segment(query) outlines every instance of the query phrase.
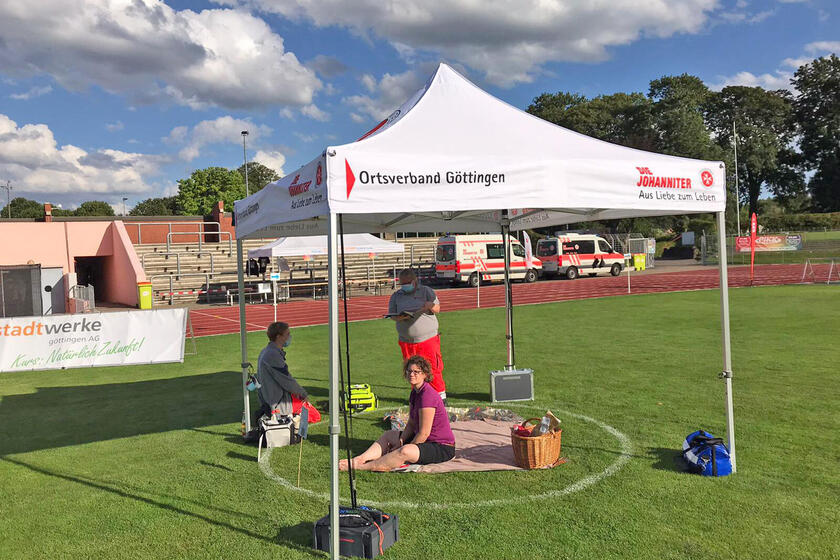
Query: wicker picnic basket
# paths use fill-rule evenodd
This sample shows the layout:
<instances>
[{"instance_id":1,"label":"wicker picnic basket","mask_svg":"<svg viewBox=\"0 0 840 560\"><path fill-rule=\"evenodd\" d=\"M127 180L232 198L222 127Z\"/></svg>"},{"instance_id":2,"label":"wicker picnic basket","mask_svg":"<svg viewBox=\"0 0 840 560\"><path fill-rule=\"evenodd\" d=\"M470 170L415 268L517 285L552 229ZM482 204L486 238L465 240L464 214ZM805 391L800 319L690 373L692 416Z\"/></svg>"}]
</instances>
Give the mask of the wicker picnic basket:
<instances>
[{"instance_id":1,"label":"wicker picnic basket","mask_svg":"<svg viewBox=\"0 0 840 560\"><path fill-rule=\"evenodd\" d=\"M511 432L511 442L516 464L520 467L527 470L545 468L553 466L559 461L561 449L561 430L551 432L538 436L529 437L517 435L512 427ZM531 418L522 422L523 426L532 422L536 424L540 422L540 418Z\"/></svg>"}]
</instances>

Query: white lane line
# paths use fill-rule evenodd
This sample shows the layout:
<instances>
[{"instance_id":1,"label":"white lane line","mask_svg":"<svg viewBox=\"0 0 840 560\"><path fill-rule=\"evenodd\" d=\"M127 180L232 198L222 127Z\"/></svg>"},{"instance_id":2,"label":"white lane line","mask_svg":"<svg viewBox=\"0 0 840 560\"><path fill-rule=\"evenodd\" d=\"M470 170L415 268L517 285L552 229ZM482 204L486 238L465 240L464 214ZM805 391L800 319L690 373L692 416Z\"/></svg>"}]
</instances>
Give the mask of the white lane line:
<instances>
[{"instance_id":1,"label":"white lane line","mask_svg":"<svg viewBox=\"0 0 840 560\"><path fill-rule=\"evenodd\" d=\"M514 498L507 498L455 503L448 503L397 501L373 501L365 500L365 504L380 508L393 508L416 509L424 508L441 510L446 509L492 507L519 504L525 501L534 501L562 497L582 490L618 472L630 459L633 453L633 447L629 437L613 427L593 418L559 409L559 414L570 416L596 425L617 439L619 443L620 450L616 459L602 471L585 477L563 488L532 495L521 495ZM274 472L269 464L272 449L268 449L259 462L260 469L265 476L292 491L328 502L330 494L296 486ZM533 405L518 405L510 403L505 406L513 406L537 408ZM341 501L346 502L349 498L342 496Z\"/></svg>"}]
</instances>

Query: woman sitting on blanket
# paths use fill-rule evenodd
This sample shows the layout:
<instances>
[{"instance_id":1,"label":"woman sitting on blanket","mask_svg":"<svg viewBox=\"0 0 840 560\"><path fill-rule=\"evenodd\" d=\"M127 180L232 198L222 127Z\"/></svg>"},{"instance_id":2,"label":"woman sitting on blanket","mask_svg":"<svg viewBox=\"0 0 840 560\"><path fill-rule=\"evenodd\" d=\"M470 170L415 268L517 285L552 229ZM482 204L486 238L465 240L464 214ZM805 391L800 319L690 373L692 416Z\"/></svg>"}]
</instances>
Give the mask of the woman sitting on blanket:
<instances>
[{"instance_id":1,"label":"woman sitting on blanket","mask_svg":"<svg viewBox=\"0 0 840 560\"><path fill-rule=\"evenodd\" d=\"M388 471L408 463L425 464L441 463L451 460L455 454L455 440L450 426L448 414L439 393L428 383L434 378L428 359L415 354L407 360L404 367L404 376L413 388L409 398L409 419L403 431L391 430L387 431L363 453L353 459L353 467L359 470ZM348 466L347 460L340 460L338 470L347 470Z\"/></svg>"}]
</instances>

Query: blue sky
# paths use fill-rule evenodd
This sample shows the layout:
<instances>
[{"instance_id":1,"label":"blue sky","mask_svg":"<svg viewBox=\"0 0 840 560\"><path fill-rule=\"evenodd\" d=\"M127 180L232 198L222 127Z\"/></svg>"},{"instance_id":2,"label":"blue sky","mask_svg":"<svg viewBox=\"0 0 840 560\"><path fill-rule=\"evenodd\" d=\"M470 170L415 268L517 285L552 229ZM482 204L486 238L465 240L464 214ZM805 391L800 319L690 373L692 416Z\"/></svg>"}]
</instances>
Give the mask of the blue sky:
<instances>
[{"instance_id":1,"label":"blue sky","mask_svg":"<svg viewBox=\"0 0 840 560\"><path fill-rule=\"evenodd\" d=\"M213 1L101 0L40 0L0 3L0 185L9 180L13 194L72 208L89 199L107 200L120 212L122 197L128 197L128 207L145 198L175 194L178 180L207 166L239 167L243 161L241 130L248 129L247 156L286 175L328 146L356 140L418 89L440 61L446 61L489 92L523 110L540 92L573 91L589 96L647 90L650 79L685 72L699 76L714 90L729 84L758 85L769 89L790 88L789 79L798 65L840 49L840 5L836 1L654 0L567 1L379 0L217 0Z\"/></svg>"}]
</instances>

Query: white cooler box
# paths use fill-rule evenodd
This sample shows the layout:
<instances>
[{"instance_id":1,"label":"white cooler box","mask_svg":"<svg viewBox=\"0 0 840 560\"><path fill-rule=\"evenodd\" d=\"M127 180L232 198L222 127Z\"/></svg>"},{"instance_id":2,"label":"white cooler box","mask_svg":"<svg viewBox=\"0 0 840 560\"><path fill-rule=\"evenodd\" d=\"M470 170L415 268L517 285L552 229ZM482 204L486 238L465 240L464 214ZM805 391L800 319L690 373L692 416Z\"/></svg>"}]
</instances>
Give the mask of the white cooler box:
<instances>
[{"instance_id":1,"label":"white cooler box","mask_svg":"<svg viewBox=\"0 0 840 560\"><path fill-rule=\"evenodd\" d=\"M278 447L287 446L297 442L296 429L293 419L287 416L283 416L273 419L263 416L259 421L264 433L260 438L258 445L258 461L260 458L263 445L268 449Z\"/></svg>"},{"instance_id":2,"label":"white cooler box","mask_svg":"<svg viewBox=\"0 0 840 560\"><path fill-rule=\"evenodd\" d=\"M515 401L520 401L533 400L534 391L533 388L533 370L525 368L521 369L517 369L494 371L490 371L490 380L491 398L492 402Z\"/></svg>"}]
</instances>

